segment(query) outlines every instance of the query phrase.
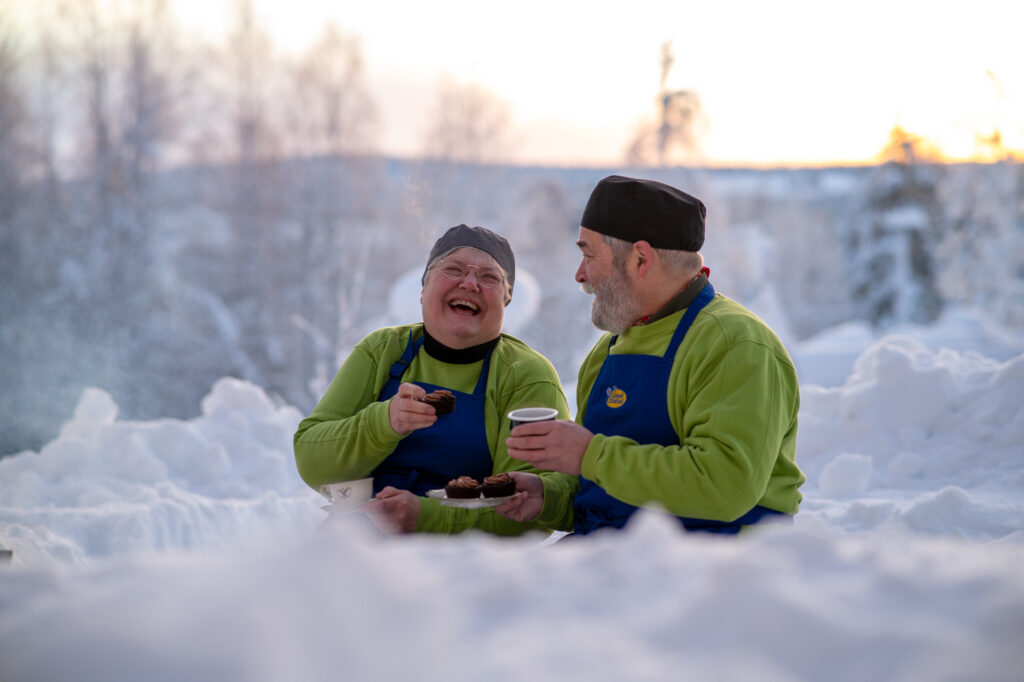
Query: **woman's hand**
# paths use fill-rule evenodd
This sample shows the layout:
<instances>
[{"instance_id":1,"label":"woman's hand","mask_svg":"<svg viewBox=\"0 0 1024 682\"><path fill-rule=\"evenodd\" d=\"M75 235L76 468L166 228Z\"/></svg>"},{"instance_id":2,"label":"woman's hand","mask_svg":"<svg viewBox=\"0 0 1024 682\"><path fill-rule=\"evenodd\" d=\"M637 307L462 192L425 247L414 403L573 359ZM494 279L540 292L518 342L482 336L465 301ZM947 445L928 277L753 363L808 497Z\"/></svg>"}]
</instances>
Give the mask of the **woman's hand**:
<instances>
[{"instance_id":1,"label":"woman's hand","mask_svg":"<svg viewBox=\"0 0 1024 682\"><path fill-rule=\"evenodd\" d=\"M410 533L414 531L418 520L420 505L420 499L411 492L388 486L379 491L374 500L364 504L361 509L381 532L387 534L399 534Z\"/></svg>"},{"instance_id":2,"label":"woman's hand","mask_svg":"<svg viewBox=\"0 0 1024 682\"><path fill-rule=\"evenodd\" d=\"M516 495L495 507L496 513L513 520L523 522L533 521L541 512L543 505L543 488L541 479L537 475L530 473L513 471L509 473L516 483Z\"/></svg>"},{"instance_id":3,"label":"woman's hand","mask_svg":"<svg viewBox=\"0 0 1024 682\"><path fill-rule=\"evenodd\" d=\"M402 383L399 387L396 395L390 399L388 408L390 424L393 430L400 435L405 435L416 429L429 427L436 422L437 418L434 407L418 400L426 396L426 391L421 387L412 383Z\"/></svg>"}]
</instances>

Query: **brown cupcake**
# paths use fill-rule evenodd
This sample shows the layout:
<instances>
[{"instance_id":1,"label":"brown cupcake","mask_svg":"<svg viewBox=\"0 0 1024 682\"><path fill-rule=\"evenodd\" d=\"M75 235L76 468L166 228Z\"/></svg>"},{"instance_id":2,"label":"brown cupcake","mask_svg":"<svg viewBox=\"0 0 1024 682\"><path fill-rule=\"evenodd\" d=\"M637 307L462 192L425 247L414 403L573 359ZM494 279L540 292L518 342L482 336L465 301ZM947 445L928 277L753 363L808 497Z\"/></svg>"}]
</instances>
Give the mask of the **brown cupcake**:
<instances>
[{"instance_id":1,"label":"brown cupcake","mask_svg":"<svg viewBox=\"0 0 1024 682\"><path fill-rule=\"evenodd\" d=\"M435 408L435 411L438 416L448 414L454 411L455 403L455 396L449 390L440 389L427 394L421 401L431 405Z\"/></svg>"},{"instance_id":2,"label":"brown cupcake","mask_svg":"<svg viewBox=\"0 0 1024 682\"><path fill-rule=\"evenodd\" d=\"M445 487L445 491L448 498L455 499L466 499L479 498L481 491L481 484L470 476L462 476L448 482Z\"/></svg>"},{"instance_id":3,"label":"brown cupcake","mask_svg":"<svg viewBox=\"0 0 1024 682\"><path fill-rule=\"evenodd\" d=\"M485 478L482 484L481 489L483 496L489 498L510 496L516 492L515 480L507 473L501 473L496 475L490 476Z\"/></svg>"}]
</instances>

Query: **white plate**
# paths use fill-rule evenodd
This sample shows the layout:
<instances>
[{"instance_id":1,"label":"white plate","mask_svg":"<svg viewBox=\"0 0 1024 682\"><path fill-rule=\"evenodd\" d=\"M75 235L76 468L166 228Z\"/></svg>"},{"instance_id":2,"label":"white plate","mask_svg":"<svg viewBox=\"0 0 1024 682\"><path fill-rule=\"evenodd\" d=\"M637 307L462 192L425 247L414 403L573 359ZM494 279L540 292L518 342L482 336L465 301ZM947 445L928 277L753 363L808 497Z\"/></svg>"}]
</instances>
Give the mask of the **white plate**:
<instances>
[{"instance_id":1,"label":"white plate","mask_svg":"<svg viewBox=\"0 0 1024 682\"><path fill-rule=\"evenodd\" d=\"M476 498L448 498L444 489L433 489L426 492L427 497L440 500L442 505L460 508L471 509L485 508L496 506L506 500L511 499L515 495L487 498L482 497Z\"/></svg>"},{"instance_id":2,"label":"white plate","mask_svg":"<svg viewBox=\"0 0 1024 682\"><path fill-rule=\"evenodd\" d=\"M345 514L365 509L366 506L379 501L375 498L361 502L348 502L337 504L329 504L320 506L321 509L332 514Z\"/></svg>"}]
</instances>

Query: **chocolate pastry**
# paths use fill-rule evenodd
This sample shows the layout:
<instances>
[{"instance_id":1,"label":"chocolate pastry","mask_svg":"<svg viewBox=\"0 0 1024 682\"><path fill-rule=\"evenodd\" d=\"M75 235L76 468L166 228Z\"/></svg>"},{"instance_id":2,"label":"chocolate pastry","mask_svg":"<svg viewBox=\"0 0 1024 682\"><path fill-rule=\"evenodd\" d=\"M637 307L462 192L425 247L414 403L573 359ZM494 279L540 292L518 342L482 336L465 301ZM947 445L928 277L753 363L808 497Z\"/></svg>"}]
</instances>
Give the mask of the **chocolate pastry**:
<instances>
[{"instance_id":1,"label":"chocolate pastry","mask_svg":"<svg viewBox=\"0 0 1024 682\"><path fill-rule=\"evenodd\" d=\"M485 478L481 487L482 493L484 497L502 497L509 496L515 493L515 480L507 473L501 473L496 475L490 476Z\"/></svg>"},{"instance_id":2,"label":"chocolate pastry","mask_svg":"<svg viewBox=\"0 0 1024 682\"><path fill-rule=\"evenodd\" d=\"M440 389L427 394L421 401L431 405L435 408L435 411L438 416L448 414L454 411L455 403L455 396L449 390Z\"/></svg>"},{"instance_id":3,"label":"chocolate pastry","mask_svg":"<svg viewBox=\"0 0 1024 682\"><path fill-rule=\"evenodd\" d=\"M462 476L448 482L445 487L445 491L448 498L455 499L466 499L479 498L481 491L481 484L470 476Z\"/></svg>"}]
</instances>

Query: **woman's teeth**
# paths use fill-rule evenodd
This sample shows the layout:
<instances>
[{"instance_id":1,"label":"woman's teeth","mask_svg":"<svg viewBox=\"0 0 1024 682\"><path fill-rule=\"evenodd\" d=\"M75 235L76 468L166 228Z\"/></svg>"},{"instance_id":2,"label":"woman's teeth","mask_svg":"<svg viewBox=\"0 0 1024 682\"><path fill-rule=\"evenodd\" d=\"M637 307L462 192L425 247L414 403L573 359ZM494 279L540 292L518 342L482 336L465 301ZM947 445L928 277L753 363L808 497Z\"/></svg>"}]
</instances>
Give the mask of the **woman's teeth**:
<instances>
[{"instance_id":1,"label":"woman's teeth","mask_svg":"<svg viewBox=\"0 0 1024 682\"><path fill-rule=\"evenodd\" d=\"M479 311L479 307L474 303L461 299L453 299L449 304L450 308L466 310L470 312L475 313Z\"/></svg>"}]
</instances>

